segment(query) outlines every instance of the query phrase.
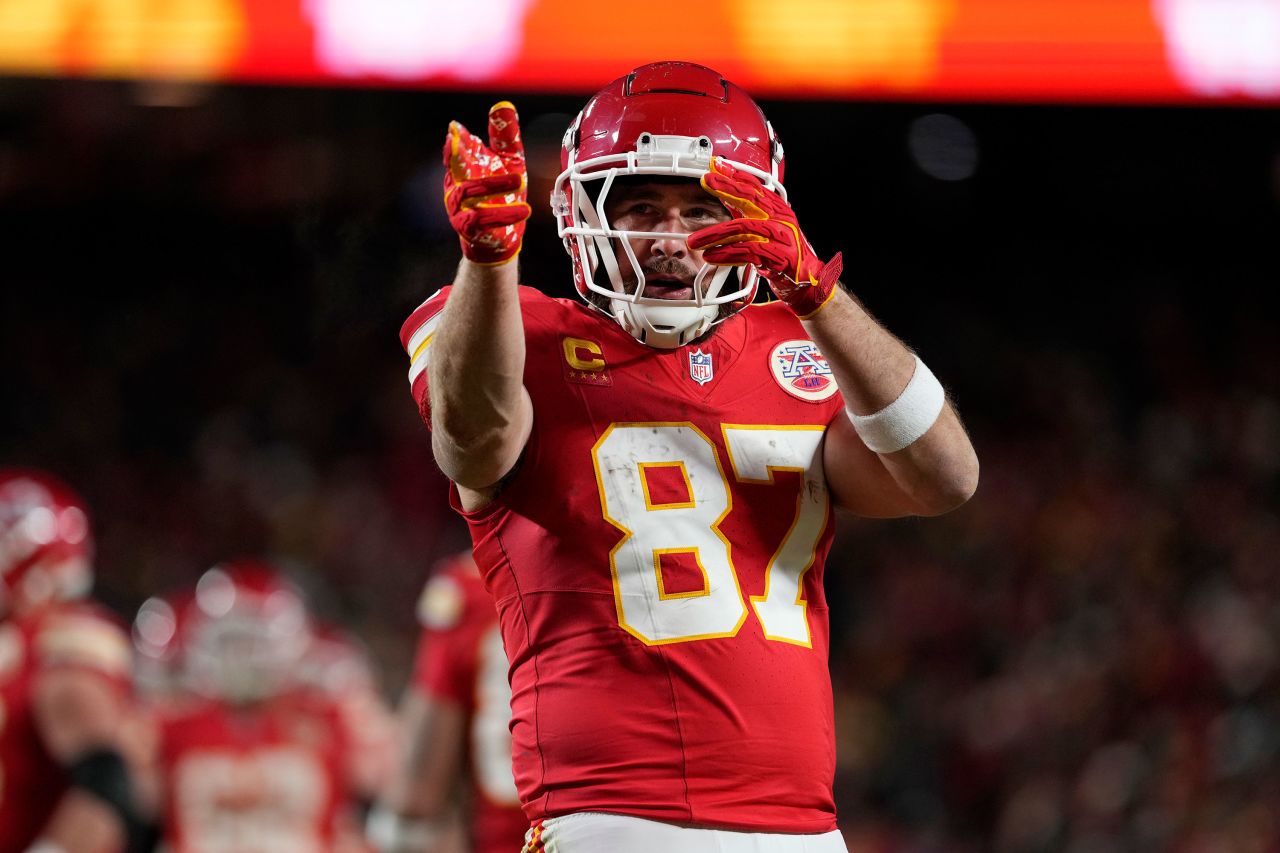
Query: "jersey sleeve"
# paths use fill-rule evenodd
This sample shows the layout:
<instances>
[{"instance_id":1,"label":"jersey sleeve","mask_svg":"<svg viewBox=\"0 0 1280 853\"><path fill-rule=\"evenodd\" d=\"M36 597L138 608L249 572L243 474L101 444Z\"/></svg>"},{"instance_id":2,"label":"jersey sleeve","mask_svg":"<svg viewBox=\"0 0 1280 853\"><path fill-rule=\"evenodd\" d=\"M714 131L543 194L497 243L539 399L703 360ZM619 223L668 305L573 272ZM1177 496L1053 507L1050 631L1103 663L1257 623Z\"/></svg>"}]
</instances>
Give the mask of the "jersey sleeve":
<instances>
[{"instance_id":1,"label":"jersey sleeve","mask_svg":"<svg viewBox=\"0 0 1280 853\"><path fill-rule=\"evenodd\" d=\"M423 628L419 641L414 667L413 687L426 695L469 707L475 702L476 637L468 613L465 591L456 579L446 574L431 579L426 586L419 604L419 618Z\"/></svg>"},{"instance_id":2,"label":"jersey sleeve","mask_svg":"<svg viewBox=\"0 0 1280 853\"><path fill-rule=\"evenodd\" d=\"M447 286L440 289L415 309L401 327L400 341L410 362L408 377L413 398L425 423L430 427L430 417L427 370L430 360L432 343L452 287ZM519 296L523 329L527 339L536 339L541 335L555 335L563 309L558 302L534 288L521 285L519 289Z\"/></svg>"},{"instance_id":3,"label":"jersey sleeve","mask_svg":"<svg viewBox=\"0 0 1280 853\"><path fill-rule=\"evenodd\" d=\"M43 619L34 637L33 648L38 668L42 671L69 669L89 671L123 685L128 684L131 672L131 647L125 632L118 624L102 615L89 610L66 610L52 613Z\"/></svg>"},{"instance_id":4,"label":"jersey sleeve","mask_svg":"<svg viewBox=\"0 0 1280 853\"><path fill-rule=\"evenodd\" d=\"M430 417L427 372L431 350L431 345L450 291L452 286L446 286L436 292L415 309L402 325L400 332L400 341L409 359L410 365L408 376L412 396L418 406L420 414L425 424L430 428Z\"/></svg>"}]
</instances>

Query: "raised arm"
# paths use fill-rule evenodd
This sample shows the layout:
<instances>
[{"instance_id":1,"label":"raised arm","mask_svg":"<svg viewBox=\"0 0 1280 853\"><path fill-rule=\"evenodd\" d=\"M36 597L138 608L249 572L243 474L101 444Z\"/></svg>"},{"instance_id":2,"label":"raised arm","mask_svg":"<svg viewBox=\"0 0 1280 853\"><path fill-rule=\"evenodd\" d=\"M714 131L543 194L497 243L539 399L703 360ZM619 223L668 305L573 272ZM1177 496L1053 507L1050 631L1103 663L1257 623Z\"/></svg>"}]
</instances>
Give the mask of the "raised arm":
<instances>
[{"instance_id":1,"label":"raised arm","mask_svg":"<svg viewBox=\"0 0 1280 853\"><path fill-rule=\"evenodd\" d=\"M532 406L523 384L525 345L518 298L516 261L530 208L527 203L524 156L515 108L506 101L494 105L489 114L489 143L487 147L456 122L451 123L445 146L445 202L451 223L459 235L464 256L439 325L430 342L431 356L427 366L434 454L443 472L458 485L465 506L472 509L487 501L497 483L514 467L532 428Z\"/></svg>"},{"instance_id":2,"label":"raised arm","mask_svg":"<svg viewBox=\"0 0 1280 853\"><path fill-rule=\"evenodd\" d=\"M703 186L723 202L735 219L701 230L689 238L690 248L704 249L704 258L713 264L754 264L780 299L793 309L827 360L849 411L833 420L825 438L823 461L827 479L838 506L866 516L938 515L963 504L976 490L979 470L976 454L957 416L936 379L910 351L837 285L841 269L840 254L824 265L801 233L794 212L782 198L766 190L755 178L715 159L712 170L703 179Z\"/></svg>"},{"instance_id":3,"label":"raised arm","mask_svg":"<svg viewBox=\"0 0 1280 853\"><path fill-rule=\"evenodd\" d=\"M128 695L130 649L122 633L111 624L86 615L57 615L45 623L35 645L39 665L32 686L32 718L42 745L65 772L70 784L31 850L67 853L100 853L104 850L147 851L154 840L150 826L139 810L135 751L128 735L129 726L138 720Z\"/></svg>"}]
</instances>

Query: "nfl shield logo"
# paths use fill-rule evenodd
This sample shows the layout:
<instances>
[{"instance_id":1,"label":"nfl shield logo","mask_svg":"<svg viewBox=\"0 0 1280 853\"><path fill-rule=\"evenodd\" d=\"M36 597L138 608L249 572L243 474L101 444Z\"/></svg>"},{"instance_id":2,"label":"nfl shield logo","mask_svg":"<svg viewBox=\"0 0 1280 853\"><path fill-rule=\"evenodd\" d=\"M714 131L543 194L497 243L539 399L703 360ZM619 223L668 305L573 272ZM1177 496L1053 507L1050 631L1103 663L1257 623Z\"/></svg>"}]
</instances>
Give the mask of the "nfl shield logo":
<instances>
[{"instance_id":1,"label":"nfl shield logo","mask_svg":"<svg viewBox=\"0 0 1280 853\"><path fill-rule=\"evenodd\" d=\"M703 385L712 380L714 376L712 358L711 353L704 353L699 349L689 353L689 367L690 377L701 385Z\"/></svg>"}]
</instances>

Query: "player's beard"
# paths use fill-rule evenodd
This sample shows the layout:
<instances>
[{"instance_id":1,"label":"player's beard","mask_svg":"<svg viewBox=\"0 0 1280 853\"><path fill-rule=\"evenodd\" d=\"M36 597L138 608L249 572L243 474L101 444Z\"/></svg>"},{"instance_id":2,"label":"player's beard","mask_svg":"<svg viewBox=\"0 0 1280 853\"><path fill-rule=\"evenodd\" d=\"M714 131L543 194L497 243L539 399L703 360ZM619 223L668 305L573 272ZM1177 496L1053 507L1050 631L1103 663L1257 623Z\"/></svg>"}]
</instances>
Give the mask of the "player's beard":
<instances>
[{"instance_id":1,"label":"player's beard","mask_svg":"<svg viewBox=\"0 0 1280 853\"><path fill-rule=\"evenodd\" d=\"M682 278L691 273L690 268L675 258L659 257L644 266L646 278L652 275L674 275ZM717 320L706 332L687 344L694 345L704 342L716 334L720 327L720 321L737 312L731 304L719 305ZM595 290L588 290L586 294L587 301L602 313L611 317L615 316L610 297ZM635 277L624 281L624 292L629 292L634 289L636 282ZM708 281L714 273L713 269L707 276ZM691 278L697 278L694 271Z\"/></svg>"}]
</instances>

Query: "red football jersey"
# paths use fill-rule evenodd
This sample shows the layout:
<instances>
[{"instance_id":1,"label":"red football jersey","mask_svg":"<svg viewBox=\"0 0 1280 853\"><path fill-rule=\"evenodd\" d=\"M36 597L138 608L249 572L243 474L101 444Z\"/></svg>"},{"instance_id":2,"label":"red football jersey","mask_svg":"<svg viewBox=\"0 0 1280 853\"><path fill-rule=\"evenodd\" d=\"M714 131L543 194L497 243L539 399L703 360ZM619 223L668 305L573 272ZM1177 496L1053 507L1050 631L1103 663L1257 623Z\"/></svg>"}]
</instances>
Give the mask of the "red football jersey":
<instances>
[{"instance_id":1,"label":"red football jersey","mask_svg":"<svg viewBox=\"0 0 1280 853\"><path fill-rule=\"evenodd\" d=\"M844 406L829 367L790 310L778 303L749 307L721 324L708 340L673 350L650 349L585 305L520 288L527 352L524 381L535 407L532 434L518 468L491 505L466 514L485 584L495 600L512 667L514 775L529 819L583 811L603 811L698 825L795 834L835 829L833 708L827 664L829 630L820 572L834 531L821 457L825 428ZM426 361L448 288L418 307L402 329L415 399L425 411Z\"/></svg>"},{"instance_id":2,"label":"red football jersey","mask_svg":"<svg viewBox=\"0 0 1280 853\"><path fill-rule=\"evenodd\" d=\"M418 610L424 627L415 664L413 686L424 694L462 707L468 726L468 759L472 783L470 834L473 853L511 853L520 849L529 823L521 808L512 773L508 668L494 604L475 568L467 561L454 561L427 583Z\"/></svg>"},{"instance_id":3,"label":"red football jersey","mask_svg":"<svg viewBox=\"0 0 1280 853\"><path fill-rule=\"evenodd\" d=\"M32 708L33 689L42 673L67 666L100 675L121 691L129 690L130 644L122 628L101 610L88 603L66 603L44 608L31 615L4 621L0 626L0 853L19 853L40 835L67 787L66 774L43 746Z\"/></svg>"},{"instance_id":4,"label":"red football jersey","mask_svg":"<svg viewBox=\"0 0 1280 853\"><path fill-rule=\"evenodd\" d=\"M159 759L164 794L164 836L173 853L321 853L332 849L347 805L343 731L337 708L313 692L283 695L256 706L237 708L207 700L183 699L161 714Z\"/></svg>"}]
</instances>

